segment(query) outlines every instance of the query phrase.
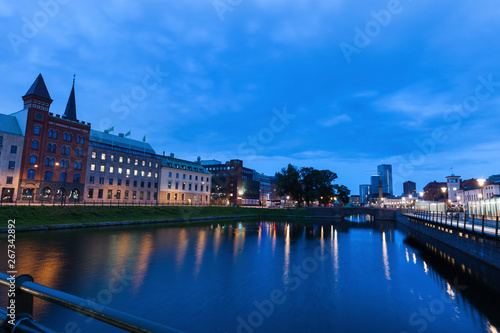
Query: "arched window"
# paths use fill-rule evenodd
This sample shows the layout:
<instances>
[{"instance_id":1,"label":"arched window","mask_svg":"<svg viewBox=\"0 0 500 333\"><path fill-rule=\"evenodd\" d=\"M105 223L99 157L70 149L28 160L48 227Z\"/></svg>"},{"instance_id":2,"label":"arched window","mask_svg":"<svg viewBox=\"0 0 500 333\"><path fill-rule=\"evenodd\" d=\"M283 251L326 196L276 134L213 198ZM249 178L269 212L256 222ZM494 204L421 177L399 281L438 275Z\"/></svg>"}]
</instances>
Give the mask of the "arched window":
<instances>
[{"instance_id":1,"label":"arched window","mask_svg":"<svg viewBox=\"0 0 500 333\"><path fill-rule=\"evenodd\" d=\"M45 166L50 166L50 158L48 157L46 157L45 162Z\"/></svg>"},{"instance_id":2,"label":"arched window","mask_svg":"<svg viewBox=\"0 0 500 333\"><path fill-rule=\"evenodd\" d=\"M56 152L56 146L58 146L54 143L53 145L52 143L52 148L51 152L54 153Z\"/></svg>"},{"instance_id":3,"label":"arched window","mask_svg":"<svg viewBox=\"0 0 500 333\"><path fill-rule=\"evenodd\" d=\"M37 140L33 140L32 142L32 146L31 148L35 150L38 150L39 145L39 141Z\"/></svg>"},{"instance_id":4,"label":"arched window","mask_svg":"<svg viewBox=\"0 0 500 333\"><path fill-rule=\"evenodd\" d=\"M52 171L45 171L44 176L44 180L47 181L52 181L52 175L53 175Z\"/></svg>"},{"instance_id":5,"label":"arched window","mask_svg":"<svg viewBox=\"0 0 500 333\"><path fill-rule=\"evenodd\" d=\"M47 152L52 152L52 145L53 144L49 143L47 145Z\"/></svg>"},{"instance_id":6,"label":"arched window","mask_svg":"<svg viewBox=\"0 0 500 333\"><path fill-rule=\"evenodd\" d=\"M34 129L34 135L40 135L41 127L39 126L35 126Z\"/></svg>"},{"instance_id":7,"label":"arched window","mask_svg":"<svg viewBox=\"0 0 500 333\"><path fill-rule=\"evenodd\" d=\"M66 141L67 141L67 134L65 131L63 134L63 140Z\"/></svg>"},{"instance_id":8,"label":"arched window","mask_svg":"<svg viewBox=\"0 0 500 333\"><path fill-rule=\"evenodd\" d=\"M80 178L81 178L80 174L74 174L73 179L73 183L80 183Z\"/></svg>"},{"instance_id":9,"label":"arched window","mask_svg":"<svg viewBox=\"0 0 500 333\"><path fill-rule=\"evenodd\" d=\"M86 138L82 136L80 141L82 141L79 143L84 144L85 139Z\"/></svg>"},{"instance_id":10,"label":"arched window","mask_svg":"<svg viewBox=\"0 0 500 333\"><path fill-rule=\"evenodd\" d=\"M51 158L50 161L50 166L54 166L55 160L55 158Z\"/></svg>"},{"instance_id":11,"label":"arched window","mask_svg":"<svg viewBox=\"0 0 500 333\"><path fill-rule=\"evenodd\" d=\"M31 179L31 180L35 179L36 170L34 169L29 169L27 175L27 179Z\"/></svg>"},{"instance_id":12,"label":"arched window","mask_svg":"<svg viewBox=\"0 0 500 333\"><path fill-rule=\"evenodd\" d=\"M51 129L49 129L48 136L50 138L54 137L53 136L53 130Z\"/></svg>"},{"instance_id":13,"label":"arched window","mask_svg":"<svg viewBox=\"0 0 500 333\"><path fill-rule=\"evenodd\" d=\"M80 143L80 137L78 134L76 138L76 143Z\"/></svg>"},{"instance_id":14,"label":"arched window","mask_svg":"<svg viewBox=\"0 0 500 333\"><path fill-rule=\"evenodd\" d=\"M74 163L74 169L77 170L78 168L78 163L76 160Z\"/></svg>"},{"instance_id":15,"label":"arched window","mask_svg":"<svg viewBox=\"0 0 500 333\"><path fill-rule=\"evenodd\" d=\"M61 172L59 175L59 182L65 182L66 180L66 174L67 176L66 172Z\"/></svg>"},{"instance_id":16,"label":"arched window","mask_svg":"<svg viewBox=\"0 0 500 333\"><path fill-rule=\"evenodd\" d=\"M53 138L56 139L58 138L58 131L56 130L54 130L53 134Z\"/></svg>"},{"instance_id":17,"label":"arched window","mask_svg":"<svg viewBox=\"0 0 500 333\"><path fill-rule=\"evenodd\" d=\"M37 162L37 156L35 155L31 155L30 158L30 164L36 164Z\"/></svg>"},{"instance_id":18,"label":"arched window","mask_svg":"<svg viewBox=\"0 0 500 333\"><path fill-rule=\"evenodd\" d=\"M72 135L70 132L67 137L67 141L70 142L72 141Z\"/></svg>"}]
</instances>

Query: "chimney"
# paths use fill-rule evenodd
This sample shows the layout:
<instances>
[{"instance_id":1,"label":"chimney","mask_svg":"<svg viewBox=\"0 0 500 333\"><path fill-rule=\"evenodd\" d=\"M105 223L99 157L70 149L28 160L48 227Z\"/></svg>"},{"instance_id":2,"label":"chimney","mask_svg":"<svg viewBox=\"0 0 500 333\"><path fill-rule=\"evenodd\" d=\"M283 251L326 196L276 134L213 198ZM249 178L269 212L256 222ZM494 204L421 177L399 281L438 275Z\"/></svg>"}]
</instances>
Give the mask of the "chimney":
<instances>
[{"instance_id":1,"label":"chimney","mask_svg":"<svg viewBox=\"0 0 500 333\"><path fill-rule=\"evenodd\" d=\"M170 157L173 158L174 158L174 153L170 153Z\"/></svg>"}]
</instances>

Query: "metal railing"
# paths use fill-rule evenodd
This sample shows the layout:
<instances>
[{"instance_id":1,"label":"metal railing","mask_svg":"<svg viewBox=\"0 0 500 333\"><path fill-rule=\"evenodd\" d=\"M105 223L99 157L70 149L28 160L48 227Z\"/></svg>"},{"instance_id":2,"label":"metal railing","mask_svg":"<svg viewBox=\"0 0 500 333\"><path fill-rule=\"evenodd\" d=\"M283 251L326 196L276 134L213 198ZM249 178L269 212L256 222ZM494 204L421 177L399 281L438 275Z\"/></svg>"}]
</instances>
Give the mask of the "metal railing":
<instances>
[{"instance_id":1,"label":"metal railing","mask_svg":"<svg viewBox=\"0 0 500 333\"><path fill-rule=\"evenodd\" d=\"M31 332L35 333L50 332L54 331L37 323L33 318L33 296L61 306L124 330L131 332L166 332L179 333L179 331L102 305L35 283L30 275L25 274L12 278L8 275L0 273L0 284L12 288L13 283L15 286L15 298L9 298L8 304L11 304L11 299L15 299L15 309L12 315L12 309L7 308L8 312L0 308L0 332Z\"/></svg>"},{"instance_id":2,"label":"metal railing","mask_svg":"<svg viewBox=\"0 0 500 333\"><path fill-rule=\"evenodd\" d=\"M492 218L484 215L469 215L468 213L452 212L436 212L416 210L402 210L402 214L408 217L415 218L422 221L430 222L435 224L447 226L457 230L483 236L484 237L490 237L500 241L499 234L500 233L499 226L499 217L497 216Z\"/></svg>"}]
</instances>

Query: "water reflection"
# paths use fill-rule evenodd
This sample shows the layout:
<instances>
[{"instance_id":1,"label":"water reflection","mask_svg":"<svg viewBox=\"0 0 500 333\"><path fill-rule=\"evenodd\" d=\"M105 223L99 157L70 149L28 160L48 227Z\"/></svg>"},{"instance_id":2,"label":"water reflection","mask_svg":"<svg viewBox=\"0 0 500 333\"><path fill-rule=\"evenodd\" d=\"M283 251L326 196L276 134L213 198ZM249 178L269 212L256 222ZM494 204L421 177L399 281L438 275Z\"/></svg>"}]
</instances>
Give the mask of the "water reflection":
<instances>
[{"instance_id":1,"label":"water reflection","mask_svg":"<svg viewBox=\"0 0 500 333\"><path fill-rule=\"evenodd\" d=\"M382 223L354 217L347 221L332 221L240 222L215 223L196 227L140 227L109 230L73 231L20 235L17 245L23 250L19 252L19 271L34 275L36 282L86 298L96 298L100 291L107 288L116 271L132 276L129 286L113 296L109 306L163 323L185 331L237 331L239 317L246 319L256 310L255 303L265 304L274 290L282 291L287 301L275 306L273 315L266 318L256 332L298 331L319 332L327 331L348 332L358 331L409 332L418 331L408 322L411 314L444 294L450 300L441 316L429 325L429 331L450 330L497 332L500 298L489 285L497 283L498 276L430 242L412 242L407 230L399 230L394 223ZM44 302L37 302L35 312L45 323L59 331L64 331L61 322L75 321L83 331L113 331L94 322L88 324L81 317L72 315ZM0 269L5 270L5 253L0 253ZM0 294L0 300L5 307L5 294ZM5 237L0 242L5 245Z\"/></svg>"}]
</instances>

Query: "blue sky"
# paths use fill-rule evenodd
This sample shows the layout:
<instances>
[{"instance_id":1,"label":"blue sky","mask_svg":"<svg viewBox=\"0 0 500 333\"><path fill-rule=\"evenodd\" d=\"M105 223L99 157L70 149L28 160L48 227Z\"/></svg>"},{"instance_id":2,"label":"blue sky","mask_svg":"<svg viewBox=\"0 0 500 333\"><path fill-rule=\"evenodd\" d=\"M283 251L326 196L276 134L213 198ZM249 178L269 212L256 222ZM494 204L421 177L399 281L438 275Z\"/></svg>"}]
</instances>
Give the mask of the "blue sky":
<instances>
[{"instance_id":1,"label":"blue sky","mask_svg":"<svg viewBox=\"0 0 500 333\"><path fill-rule=\"evenodd\" d=\"M144 135L158 153L167 152L186 159L243 159L246 166L271 175L288 164L326 168L338 173L340 182L357 194L359 184L366 183L381 162L393 164L396 194L402 192L402 181L414 180L419 190L429 181L442 180L453 171L466 178L499 174L500 140L498 135L500 96L500 37L500 4L496 1L453 1L403 0L399 1L289 0L109 1L43 0L39 1L0 1L1 113L12 113L22 108L21 98L38 74L42 73L54 102L51 110L62 115L71 88L72 76L76 73L77 114L79 119L92 122L93 128L103 130L113 125L117 133L131 131L133 138L142 139Z\"/></svg>"}]
</instances>

